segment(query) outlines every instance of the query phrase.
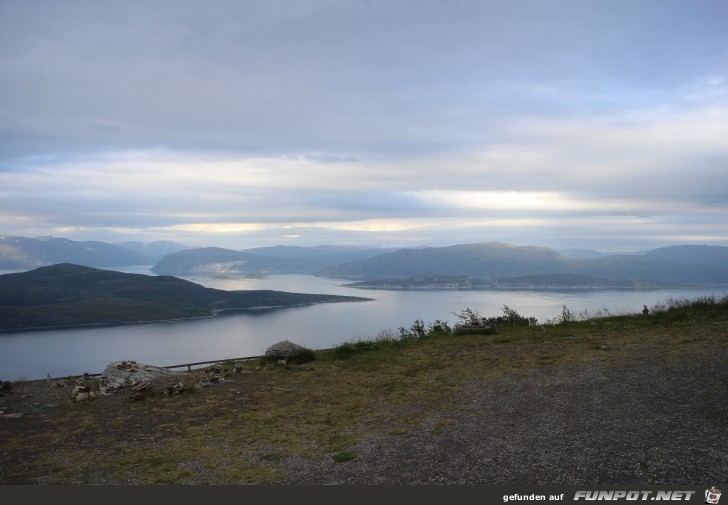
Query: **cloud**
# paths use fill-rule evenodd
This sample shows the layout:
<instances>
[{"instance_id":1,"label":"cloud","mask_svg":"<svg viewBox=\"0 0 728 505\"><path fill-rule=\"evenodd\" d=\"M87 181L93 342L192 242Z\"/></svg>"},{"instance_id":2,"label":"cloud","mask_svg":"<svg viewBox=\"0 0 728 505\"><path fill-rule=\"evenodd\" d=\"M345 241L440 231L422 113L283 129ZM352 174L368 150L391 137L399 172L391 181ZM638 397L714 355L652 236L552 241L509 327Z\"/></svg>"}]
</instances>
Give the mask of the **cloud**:
<instances>
[{"instance_id":1,"label":"cloud","mask_svg":"<svg viewBox=\"0 0 728 505\"><path fill-rule=\"evenodd\" d=\"M68 234L90 238L126 236L204 240L209 237L229 245L284 240L312 243L327 240L391 243L463 242L479 238L548 243L698 240L726 244L728 133L728 41L724 27L728 4L716 0L692 4L670 0L654 4L618 0L602 3L562 0L547 2L457 1L217 1L97 2L70 0L66 2L0 2L0 202L0 227L18 234Z\"/></svg>"}]
</instances>

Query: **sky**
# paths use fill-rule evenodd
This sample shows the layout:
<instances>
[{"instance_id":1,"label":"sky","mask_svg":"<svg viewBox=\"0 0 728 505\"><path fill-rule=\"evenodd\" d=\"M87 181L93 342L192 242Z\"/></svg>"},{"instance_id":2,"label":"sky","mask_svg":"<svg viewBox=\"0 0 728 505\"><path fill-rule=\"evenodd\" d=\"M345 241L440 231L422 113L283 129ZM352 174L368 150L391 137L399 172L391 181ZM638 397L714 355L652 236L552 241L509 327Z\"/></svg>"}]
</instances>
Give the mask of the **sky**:
<instances>
[{"instance_id":1,"label":"sky","mask_svg":"<svg viewBox=\"0 0 728 505\"><path fill-rule=\"evenodd\" d=\"M490 241L563 248L632 251L681 244L728 245L728 4L721 0L128 0L117 2L73 0L0 0L0 234L117 242L172 240L194 245L239 249L271 245L439 246Z\"/></svg>"}]
</instances>

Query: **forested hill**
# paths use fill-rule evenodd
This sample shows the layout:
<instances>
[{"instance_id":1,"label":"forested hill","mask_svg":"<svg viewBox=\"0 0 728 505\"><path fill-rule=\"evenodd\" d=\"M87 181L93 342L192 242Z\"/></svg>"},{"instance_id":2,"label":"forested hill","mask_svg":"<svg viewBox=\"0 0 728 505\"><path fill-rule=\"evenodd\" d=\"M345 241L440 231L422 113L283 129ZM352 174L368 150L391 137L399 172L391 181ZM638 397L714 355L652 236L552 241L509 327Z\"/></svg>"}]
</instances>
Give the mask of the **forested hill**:
<instances>
[{"instance_id":1,"label":"forested hill","mask_svg":"<svg viewBox=\"0 0 728 505\"><path fill-rule=\"evenodd\" d=\"M212 316L221 310L246 310L266 308L279 308L331 302L364 301L364 298L317 294L291 293L271 290L229 291L208 288L174 277L130 274L69 264L57 264L21 273L0 275L0 330L13 330L98 324L117 324Z\"/></svg>"}]
</instances>

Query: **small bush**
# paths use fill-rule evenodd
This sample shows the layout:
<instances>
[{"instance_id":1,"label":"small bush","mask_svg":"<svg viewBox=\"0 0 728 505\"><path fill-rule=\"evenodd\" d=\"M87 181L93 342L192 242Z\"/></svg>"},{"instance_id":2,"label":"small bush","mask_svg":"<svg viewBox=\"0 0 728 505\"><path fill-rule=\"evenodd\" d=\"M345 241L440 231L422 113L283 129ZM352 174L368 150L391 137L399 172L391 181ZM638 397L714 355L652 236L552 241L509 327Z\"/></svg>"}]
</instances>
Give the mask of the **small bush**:
<instances>
[{"instance_id":1,"label":"small bush","mask_svg":"<svg viewBox=\"0 0 728 505\"><path fill-rule=\"evenodd\" d=\"M427 334L428 337L433 337L444 336L452 334L452 330L448 323L440 320L436 320L435 322L428 325Z\"/></svg>"}]
</instances>

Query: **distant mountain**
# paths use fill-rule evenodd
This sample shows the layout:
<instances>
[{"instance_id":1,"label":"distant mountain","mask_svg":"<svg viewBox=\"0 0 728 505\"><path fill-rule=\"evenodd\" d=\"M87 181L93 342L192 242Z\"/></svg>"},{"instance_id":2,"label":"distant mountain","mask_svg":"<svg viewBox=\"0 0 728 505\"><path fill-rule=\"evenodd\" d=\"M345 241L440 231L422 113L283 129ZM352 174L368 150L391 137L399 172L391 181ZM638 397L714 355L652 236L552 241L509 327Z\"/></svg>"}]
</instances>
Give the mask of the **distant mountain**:
<instances>
[{"instance_id":1,"label":"distant mountain","mask_svg":"<svg viewBox=\"0 0 728 505\"><path fill-rule=\"evenodd\" d=\"M556 249L560 254L567 257L577 259L590 259L612 255L615 253L602 252L594 250L588 249L571 248L569 249Z\"/></svg>"},{"instance_id":2,"label":"distant mountain","mask_svg":"<svg viewBox=\"0 0 728 505\"><path fill-rule=\"evenodd\" d=\"M264 247L243 250L262 256L285 258L316 258L324 262L332 264L337 264L365 259L382 254L398 250L398 248L367 248L355 246L338 246L328 245L304 247L300 246L280 246Z\"/></svg>"},{"instance_id":3,"label":"distant mountain","mask_svg":"<svg viewBox=\"0 0 728 505\"><path fill-rule=\"evenodd\" d=\"M165 256L173 253L191 248L191 246L176 242L170 241L138 242L131 241L115 244L124 248L138 253L152 259L154 264Z\"/></svg>"},{"instance_id":4,"label":"distant mountain","mask_svg":"<svg viewBox=\"0 0 728 505\"><path fill-rule=\"evenodd\" d=\"M721 268L728 265L728 247L701 245L682 245L659 248L646 252L645 256L656 259L664 260L679 264L712 266Z\"/></svg>"},{"instance_id":5,"label":"distant mountain","mask_svg":"<svg viewBox=\"0 0 728 505\"><path fill-rule=\"evenodd\" d=\"M21 273L0 275L0 330L13 330L86 325L132 323L211 316L220 311L277 308L332 302L363 301L363 298L318 294L304 294L265 290L243 291L226 291L208 288L175 277L129 274L69 264L57 264Z\"/></svg>"},{"instance_id":6,"label":"distant mountain","mask_svg":"<svg viewBox=\"0 0 728 505\"><path fill-rule=\"evenodd\" d=\"M518 246L493 242L413 249L402 249L392 253L384 254L366 260L349 263L324 270L318 273L324 276L348 278L365 278L406 277L427 275L450 276L467 276L490 281L499 277L566 271L569 260L552 249L532 246Z\"/></svg>"},{"instance_id":7,"label":"distant mountain","mask_svg":"<svg viewBox=\"0 0 728 505\"><path fill-rule=\"evenodd\" d=\"M696 260L691 262L688 254L680 254L681 262L662 259L660 251L654 255L615 255L586 259L575 259L564 256L552 249L531 246L525 247L492 242L435 248L404 249L391 253L322 270L319 275L342 278L367 279L397 278L419 276L464 276L490 281L506 277L566 274L585 275L612 281L626 280L689 284L696 283L728 283L728 263L720 264L702 261L704 256L696 255ZM721 247L714 251L710 249L710 258L719 258L728 248Z\"/></svg>"},{"instance_id":8,"label":"distant mountain","mask_svg":"<svg viewBox=\"0 0 728 505\"><path fill-rule=\"evenodd\" d=\"M269 271L285 271L284 265L288 265L291 271L301 270L306 271L310 270L308 258L303 258L290 262L274 257L266 257L248 252L213 247L191 249L170 254L161 259L151 270L155 273L162 275L173 275L206 274L212 275L226 273L257 273Z\"/></svg>"},{"instance_id":9,"label":"distant mountain","mask_svg":"<svg viewBox=\"0 0 728 505\"><path fill-rule=\"evenodd\" d=\"M150 257L115 245L97 241L74 241L63 238L47 237L33 238L14 236L0 236L0 269L25 269L61 263L70 263L93 267L106 267L140 265L147 265L155 263Z\"/></svg>"},{"instance_id":10,"label":"distant mountain","mask_svg":"<svg viewBox=\"0 0 728 505\"><path fill-rule=\"evenodd\" d=\"M161 259L151 270L157 274L174 275L238 273L289 273L312 274L322 269L343 263L372 257L388 250L376 249L367 249L345 246L322 246L310 247L274 246L238 251L213 247L185 250L168 255Z\"/></svg>"}]
</instances>

